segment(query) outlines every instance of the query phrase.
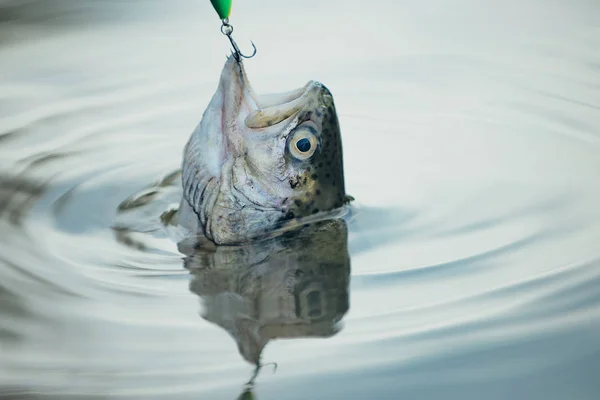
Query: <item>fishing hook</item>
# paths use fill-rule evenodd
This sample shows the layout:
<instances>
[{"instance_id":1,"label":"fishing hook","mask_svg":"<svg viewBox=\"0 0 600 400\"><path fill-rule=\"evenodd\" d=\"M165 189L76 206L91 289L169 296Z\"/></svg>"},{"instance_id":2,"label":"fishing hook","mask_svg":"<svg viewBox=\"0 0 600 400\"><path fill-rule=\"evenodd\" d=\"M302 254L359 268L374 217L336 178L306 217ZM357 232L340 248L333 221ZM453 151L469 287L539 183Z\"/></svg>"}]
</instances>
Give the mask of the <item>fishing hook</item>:
<instances>
[{"instance_id":1,"label":"fishing hook","mask_svg":"<svg viewBox=\"0 0 600 400\"><path fill-rule=\"evenodd\" d=\"M228 17L222 20L221 32L226 35L234 49L233 53L236 60L240 63L241 57L248 59L253 57L257 54L257 49L253 42L251 41L253 48L253 53L249 56L242 53L237 44L232 37L233 30L233 26L229 22Z\"/></svg>"}]
</instances>

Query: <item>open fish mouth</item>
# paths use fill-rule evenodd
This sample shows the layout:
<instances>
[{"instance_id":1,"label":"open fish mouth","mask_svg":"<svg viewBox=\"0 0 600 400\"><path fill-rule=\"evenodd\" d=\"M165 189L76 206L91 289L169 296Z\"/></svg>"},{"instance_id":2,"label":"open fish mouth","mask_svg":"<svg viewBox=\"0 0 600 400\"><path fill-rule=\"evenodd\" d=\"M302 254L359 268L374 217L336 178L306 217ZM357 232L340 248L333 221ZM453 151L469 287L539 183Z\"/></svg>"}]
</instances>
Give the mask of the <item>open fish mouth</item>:
<instances>
[{"instance_id":1,"label":"open fish mouth","mask_svg":"<svg viewBox=\"0 0 600 400\"><path fill-rule=\"evenodd\" d=\"M286 92L258 95L253 89L250 83L244 66L242 62L238 62L231 56L228 60L222 73L219 91L223 93L223 113L226 114L228 109L232 118L236 113L243 118L244 126L250 129L264 129L280 123L290 118L306 107L311 93L322 88L321 83L311 80L301 87Z\"/></svg>"}]
</instances>

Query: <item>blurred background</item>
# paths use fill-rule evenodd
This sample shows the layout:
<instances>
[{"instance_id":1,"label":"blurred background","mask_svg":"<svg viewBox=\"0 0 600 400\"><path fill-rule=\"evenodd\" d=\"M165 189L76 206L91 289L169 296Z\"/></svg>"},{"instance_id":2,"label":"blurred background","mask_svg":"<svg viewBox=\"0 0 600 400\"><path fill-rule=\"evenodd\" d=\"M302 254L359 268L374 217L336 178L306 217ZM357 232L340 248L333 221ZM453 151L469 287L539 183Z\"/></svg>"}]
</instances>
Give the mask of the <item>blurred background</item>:
<instances>
[{"instance_id":1,"label":"blurred background","mask_svg":"<svg viewBox=\"0 0 600 400\"><path fill-rule=\"evenodd\" d=\"M288 241L251 249L246 253L182 254L173 232L160 225L159 215L179 202L178 171L184 145L215 90L229 46L209 0L0 0L0 394L3 398L234 399L243 394L254 367L246 361L260 349L264 362L278 362L278 370L263 369L252 392L257 399L564 399L597 400L600 396L600 113L600 3L594 0L416 1L234 1L231 19L237 44L248 53L253 39L259 53L245 64L255 91L262 93L294 89L312 79L322 81L334 95L342 131L347 192L357 199L342 227L314 233L307 249ZM222 298L240 299L244 305L269 301L261 289L250 289L259 276L271 290L286 271L268 262L247 276L248 255L263 252L306 260L305 253L340 261L334 270L316 270L297 280L290 308L277 324L259 312L263 343L248 342ZM209 263L217 268L224 259L235 259L237 267L213 275L202 269ZM303 308L316 290L322 303L314 319Z\"/></svg>"}]
</instances>

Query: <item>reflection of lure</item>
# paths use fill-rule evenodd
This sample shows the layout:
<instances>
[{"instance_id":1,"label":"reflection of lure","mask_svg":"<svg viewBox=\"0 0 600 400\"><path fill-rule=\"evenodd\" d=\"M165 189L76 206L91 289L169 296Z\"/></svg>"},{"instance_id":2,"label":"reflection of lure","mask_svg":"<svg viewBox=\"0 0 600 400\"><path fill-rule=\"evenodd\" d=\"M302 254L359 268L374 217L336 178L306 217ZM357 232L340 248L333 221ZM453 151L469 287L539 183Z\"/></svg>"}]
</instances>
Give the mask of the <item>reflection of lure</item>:
<instances>
[{"instance_id":1,"label":"reflection of lure","mask_svg":"<svg viewBox=\"0 0 600 400\"><path fill-rule=\"evenodd\" d=\"M253 393L249 387L248 389L244 390L244 391L238 398L238 400L254 400L255 398L254 394Z\"/></svg>"},{"instance_id":2,"label":"reflection of lure","mask_svg":"<svg viewBox=\"0 0 600 400\"><path fill-rule=\"evenodd\" d=\"M252 41L253 53L248 56L243 54L240 50L236 43L231 36L233 32L233 26L229 22L229 17L231 12L232 0L211 0L211 4L212 4L222 22L221 31L223 34L227 36L231 44L234 49L233 54L235 58L238 62L243 58L251 58L257 53L256 47Z\"/></svg>"}]
</instances>

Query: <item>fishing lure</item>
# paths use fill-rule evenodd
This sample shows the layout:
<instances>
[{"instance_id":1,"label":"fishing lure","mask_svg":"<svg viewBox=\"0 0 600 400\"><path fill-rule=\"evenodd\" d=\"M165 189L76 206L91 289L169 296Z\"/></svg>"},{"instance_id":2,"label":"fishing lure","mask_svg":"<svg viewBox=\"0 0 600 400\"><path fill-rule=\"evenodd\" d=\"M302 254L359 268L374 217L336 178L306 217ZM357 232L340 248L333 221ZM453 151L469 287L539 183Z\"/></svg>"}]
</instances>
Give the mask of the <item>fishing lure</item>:
<instances>
[{"instance_id":1,"label":"fishing lure","mask_svg":"<svg viewBox=\"0 0 600 400\"><path fill-rule=\"evenodd\" d=\"M234 50L233 54L235 58L238 62L243 58L253 58L257 51L256 47L252 41L253 53L250 55L244 55L240 50L237 44L232 37L233 30L233 26L229 22L229 18L231 11L232 4L232 0L211 0L211 3L218 15L222 22L221 31L229 40Z\"/></svg>"},{"instance_id":2,"label":"fishing lure","mask_svg":"<svg viewBox=\"0 0 600 400\"><path fill-rule=\"evenodd\" d=\"M231 12L232 0L211 0L211 4L212 4L219 17L221 20L228 19L230 15Z\"/></svg>"}]
</instances>

